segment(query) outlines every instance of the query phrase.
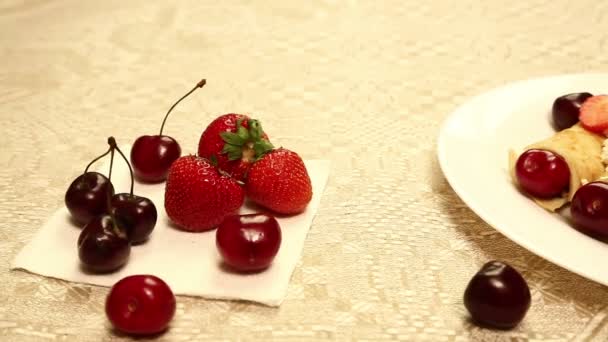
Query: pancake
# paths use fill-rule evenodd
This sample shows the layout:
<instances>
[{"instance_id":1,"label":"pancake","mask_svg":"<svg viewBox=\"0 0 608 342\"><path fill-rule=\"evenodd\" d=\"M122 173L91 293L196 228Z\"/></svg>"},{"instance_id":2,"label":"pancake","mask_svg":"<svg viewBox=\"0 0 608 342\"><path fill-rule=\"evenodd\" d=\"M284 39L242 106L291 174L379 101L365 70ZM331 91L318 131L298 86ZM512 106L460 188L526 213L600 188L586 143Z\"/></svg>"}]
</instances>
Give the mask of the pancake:
<instances>
[{"instance_id":1,"label":"pancake","mask_svg":"<svg viewBox=\"0 0 608 342\"><path fill-rule=\"evenodd\" d=\"M597 180L605 174L605 167L602 161L602 149L605 138L602 136L591 132L576 124L570 128L563 130L548 138L525 147L524 151L531 149L541 149L550 151L563 157L567 164L570 170L570 182L568 191L559 196L552 198L538 198L530 196L538 205L552 212L556 211L571 201L575 193L584 183ZM511 176L514 183L517 184L517 180L515 176L515 165L519 156L516 152L511 150L509 153L509 167Z\"/></svg>"}]
</instances>

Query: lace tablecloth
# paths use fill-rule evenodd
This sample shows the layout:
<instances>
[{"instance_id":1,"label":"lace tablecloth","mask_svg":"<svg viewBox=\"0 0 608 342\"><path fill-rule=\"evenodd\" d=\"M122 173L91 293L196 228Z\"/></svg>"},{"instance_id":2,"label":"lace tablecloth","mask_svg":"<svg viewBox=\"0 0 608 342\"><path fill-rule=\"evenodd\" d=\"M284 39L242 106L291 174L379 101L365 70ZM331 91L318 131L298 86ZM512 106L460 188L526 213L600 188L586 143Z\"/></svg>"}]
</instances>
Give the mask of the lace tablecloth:
<instances>
[{"instance_id":1,"label":"lace tablecloth","mask_svg":"<svg viewBox=\"0 0 608 342\"><path fill-rule=\"evenodd\" d=\"M608 340L608 289L549 263L511 242L479 219L453 192L439 169L435 151L439 125L456 106L481 91L521 78L585 71L599 71L607 65L608 2L551 0L503 1L454 0L418 1L145 1L7 0L0 2L0 114L3 130L0 139L0 253L4 266L0 270L0 339L4 341L77 340L93 341L123 339L110 331L104 315L105 288L68 283L8 269L11 260L62 202L67 185L112 134L121 142L156 132L167 107L203 76L208 86L181 104L166 126L166 133L179 139L185 153L195 152L201 131L212 118L227 112L249 113L261 120L275 143L298 151L304 159L331 159L332 173L300 262L292 278L286 300L279 309L250 304L179 297L176 316L169 331L159 340L291 340L371 340L445 341ZM531 286L533 304L523 324L513 331L499 332L479 328L469 322L462 301L464 287L480 265L491 259L501 259L520 269Z\"/></svg>"}]
</instances>

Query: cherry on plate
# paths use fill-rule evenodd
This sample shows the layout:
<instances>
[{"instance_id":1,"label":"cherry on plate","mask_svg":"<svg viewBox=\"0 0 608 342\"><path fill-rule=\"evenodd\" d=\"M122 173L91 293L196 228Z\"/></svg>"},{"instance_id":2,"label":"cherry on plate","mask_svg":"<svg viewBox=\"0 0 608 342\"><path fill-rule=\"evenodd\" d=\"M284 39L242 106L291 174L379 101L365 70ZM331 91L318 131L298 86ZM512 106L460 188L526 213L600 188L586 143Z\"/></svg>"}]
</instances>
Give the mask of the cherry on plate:
<instances>
[{"instance_id":1,"label":"cherry on plate","mask_svg":"<svg viewBox=\"0 0 608 342\"><path fill-rule=\"evenodd\" d=\"M91 161L86 167L83 174L77 177L70 185L65 193L64 200L66 206L73 220L82 225L86 224L92 219L99 215L109 212L109 199L114 193L114 188L109 178L98 172L90 172L89 169L95 162L112 153L114 147L110 146L108 150Z\"/></svg>"},{"instance_id":2,"label":"cherry on plate","mask_svg":"<svg viewBox=\"0 0 608 342\"><path fill-rule=\"evenodd\" d=\"M274 217L266 214L258 213L259 214L236 215L228 216L218 227L216 233L216 244L219 252L225 264L240 272L253 272L260 271L269 267L273 261L280 248L282 236L279 224Z\"/></svg>"},{"instance_id":3,"label":"cherry on plate","mask_svg":"<svg viewBox=\"0 0 608 342\"><path fill-rule=\"evenodd\" d=\"M608 239L608 184L601 181L596 181L587 184L579 188L574 195L571 204L570 213L571 211L571 218L576 228L589 235L603 240Z\"/></svg>"},{"instance_id":4,"label":"cherry on plate","mask_svg":"<svg viewBox=\"0 0 608 342\"><path fill-rule=\"evenodd\" d=\"M516 177L522 189L527 193L533 196L541 198L548 198L560 195L569 188L570 176L570 171L567 162L559 155L550 151L538 149L532 149L524 152L518 159L515 168Z\"/></svg>"},{"instance_id":5,"label":"cherry on plate","mask_svg":"<svg viewBox=\"0 0 608 342\"><path fill-rule=\"evenodd\" d=\"M134 195L134 172L127 158L117 144L113 137L109 137L108 141L112 149L117 151L123 159L129 168L131 183L129 193L122 193L115 195L111 198L111 209L113 217L122 228L124 228L128 237L133 244L138 244L146 241L153 230L157 220L157 211L153 202L145 197Z\"/></svg>"},{"instance_id":6,"label":"cherry on plate","mask_svg":"<svg viewBox=\"0 0 608 342\"><path fill-rule=\"evenodd\" d=\"M552 108L552 117L555 128L559 131L569 128L579 122L580 108L585 100L593 96L593 95L587 92L583 92L568 94L558 97L554 102Z\"/></svg>"},{"instance_id":7,"label":"cherry on plate","mask_svg":"<svg viewBox=\"0 0 608 342\"><path fill-rule=\"evenodd\" d=\"M479 270L470 281L464 293L464 304L475 322L485 326L502 329L511 329L521 322L529 309L531 300L530 290L525 280L513 267L498 261L489 261Z\"/></svg>"},{"instance_id":8,"label":"cherry on plate","mask_svg":"<svg viewBox=\"0 0 608 342\"><path fill-rule=\"evenodd\" d=\"M203 87L207 81L203 79L196 84L196 86L174 103L166 114L163 121L158 135L144 135L137 138L133 144L130 155L131 163L135 172L135 176L141 181L153 183L160 182L166 179L169 169L173 162L181 156L181 148L176 140L169 136L163 134L164 126L169 115L176 106L179 103L197 89Z\"/></svg>"},{"instance_id":9,"label":"cherry on plate","mask_svg":"<svg viewBox=\"0 0 608 342\"><path fill-rule=\"evenodd\" d=\"M112 216L105 214L92 219L82 230L77 241L78 253L80 260L87 270L97 273L104 273L113 271L119 268L125 264L129 258L131 246L129 241L123 228L119 226Z\"/></svg>"},{"instance_id":10,"label":"cherry on plate","mask_svg":"<svg viewBox=\"0 0 608 342\"><path fill-rule=\"evenodd\" d=\"M148 198L127 193L121 193L113 196L111 203L112 209L116 219L125 228L127 235L133 244L139 244L146 241L154 229L157 219L157 211L153 202Z\"/></svg>"},{"instance_id":11,"label":"cherry on plate","mask_svg":"<svg viewBox=\"0 0 608 342\"><path fill-rule=\"evenodd\" d=\"M108 212L109 208L108 198L114 194L114 187L108 178L102 174L97 172L87 172L77 177L69 186L64 198L65 204L74 220L80 224L85 224L95 217Z\"/></svg>"},{"instance_id":12,"label":"cherry on plate","mask_svg":"<svg viewBox=\"0 0 608 342\"><path fill-rule=\"evenodd\" d=\"M153 275L132 275L124 278L117 282L111 289L106 299L105 308L107 317L115 329L123 333L131 335L149 335L161 333L166 330L175 313L176 307L176 299L170 287L161 279Z\"/></svg>"}]
</instances>

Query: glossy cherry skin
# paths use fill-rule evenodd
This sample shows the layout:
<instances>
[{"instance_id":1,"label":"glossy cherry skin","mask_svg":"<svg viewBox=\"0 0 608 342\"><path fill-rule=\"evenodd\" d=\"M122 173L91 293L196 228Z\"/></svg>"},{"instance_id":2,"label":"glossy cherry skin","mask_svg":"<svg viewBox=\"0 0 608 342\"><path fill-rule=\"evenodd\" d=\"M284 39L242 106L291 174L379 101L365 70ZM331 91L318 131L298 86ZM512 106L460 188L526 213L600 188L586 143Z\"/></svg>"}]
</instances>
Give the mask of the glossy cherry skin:
<instances>
[{"instance_id":1,"label":"glossy cherry skin","mask_svg":"<svg viewBox=\"0 0 608 342\"><path fill-rule=\"evenodd\" d=\"M69 186L64 198L65 204L74 220L80 224L87 224L90 220L99 215L109 211L108 198L114 194L114 187L107 177L97 172L87 172L75 179Z\"/></svg>"},{"instance_id":2,"label":"glossy cherry skin","mask_svg":"<svg viewBox=\"0 0 608 342\"><path fill-rule=\"evenodd\" d=\"M567 163L561 156L549 151L537 149L532 149L525 152L518 158L515 169L516 176L519 184L524 191L533 196L541 198L548 198L558 196L569 188L570 176L570 171Z\"/></svg>"},{"instance_id":3,"label":"glossy cherry skin","mask_svg":"<svg viewBox=\"0 0 608 342\"><path fill-rule=\"evenodd\" d=\"M120 228L110 215L105 214L97 217L90 221L83 229L78 239L78 252L81 263L88 270L95 273L105 273L113 271L124 265L128 261L131 247L130 242L122 228Z\"/></svg>"},{"instance_id":4,"label":"glossy cherry skin","mask_svg":"<svg viewBox=\"0 0 608 342\"><path fill-rule=\"evenodd\" d=\"M227 217L218 227L216 233L216 244L219 252L225 264L237 271L244 272L254 272L263 270L270 266L280 248L282 236L279 224L274 217L266 214L250 214L246 215L232 215Z\"/></svg>"},{"instance_id":5,"label":"glossy cherry skin","mask_svg":"<svg viewBox=\"0 0 608 342\"><path fill-rule=\"evenodd\" d=\"M153 202L149 198L123 193L113 195L111 203L114 215L116 219L125 230L132 244L138 244L146 241L154 229L157 219L157 211Z\"/></svg>"},{"instance_id":6,"label":"glossy cherry skin","mask_svg":"<svg viewBox=\"0 0 608 342\"><path fill-rule=\"evenodd\" d=\"M530 290L525 280L515 269L508 265L498 261L490 261L484 265L470 281L464 293L464 302L465 306L473 318L477 323L491 327L502 329L509 329L514 327L522 321L530 306L531 300Z\"/></svg>"},{"instance_id":7,"label":"glossy cherry skin","mask_svg":"<svg viewBox=\"0 0 608 342\"><path fill-rule=\"evenodd\" d=\"M608 184L600 181L596 181L587 184L578 189L572 200L570 210L573 223L576 228L585 233L592 236L603 240L608 239Z\"/></svg>"},{"instance_id":8,"label":"glossy cherry skin","mask_svg":"<svg viewBox=\"0 0 608 342\"><path fill-rule=\"evenodd\" d=\"M579 121L580 108L585 100L593 95L584 91L583 93L574 93L561 96L554 100L552 111L552 117L555 128L560 131L569 128L574 125Z\"/></svg>"},{"instance_id":9,"label":"glossy cherry skin","mask_svg":"<svg viewBox=\"0 0 608 342\"><path fill-rule=\"evenodd\" d=\"M131 164L134 170L136 178L142 181L152 183L161 182L166 179L169 169L173 162L181 156L181 148L178 143L174 138L164 135L145 135L137 138L132 147L130 155Z\"/></svg>"},{"instance_id":10,"label":"glossy cherry skin","mask_svg":"<svg viewBox=\"0 0 608 342\"><path fill-rule=\"evenodd\" d=\"M170 287L161 279L152 275L132 275L124 278L117 282L111 289L107 297L105 307L106 314L115 329L127 334L136 335L144 335L157 334L166 330L175 313L176 307L176 299Z\"/></svg>"}]
</instances>

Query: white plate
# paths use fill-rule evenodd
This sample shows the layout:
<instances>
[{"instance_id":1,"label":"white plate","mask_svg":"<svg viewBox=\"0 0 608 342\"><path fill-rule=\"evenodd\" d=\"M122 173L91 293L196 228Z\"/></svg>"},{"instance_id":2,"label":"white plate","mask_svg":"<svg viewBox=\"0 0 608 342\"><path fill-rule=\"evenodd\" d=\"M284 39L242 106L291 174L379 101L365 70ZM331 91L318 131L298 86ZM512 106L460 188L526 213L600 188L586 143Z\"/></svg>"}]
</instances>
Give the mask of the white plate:
<instances>
[{"instance_id":1,"label":"white plate","mask_svg":"<svg viewBox=\"0 0 608 342\"><path fill-rule=\"evenodd\" d=\"M443 124L438 141L438 156L442 170L451 186L464 202L487 223L521 246L550 261L582 276L608 286L608 268L601 266L603 260L608 260L608 245L593 239L575 230L560 215L548 213L518 191L511 183L508 172L508 150L512 148L519 152L527 145L555 134L551 124L551 107L555 98L568 93L588 91L594 94L608 94L608 74L576 74L521 81L495 89L475 97L454 111Z\"/></svg>"}]
</instances>

